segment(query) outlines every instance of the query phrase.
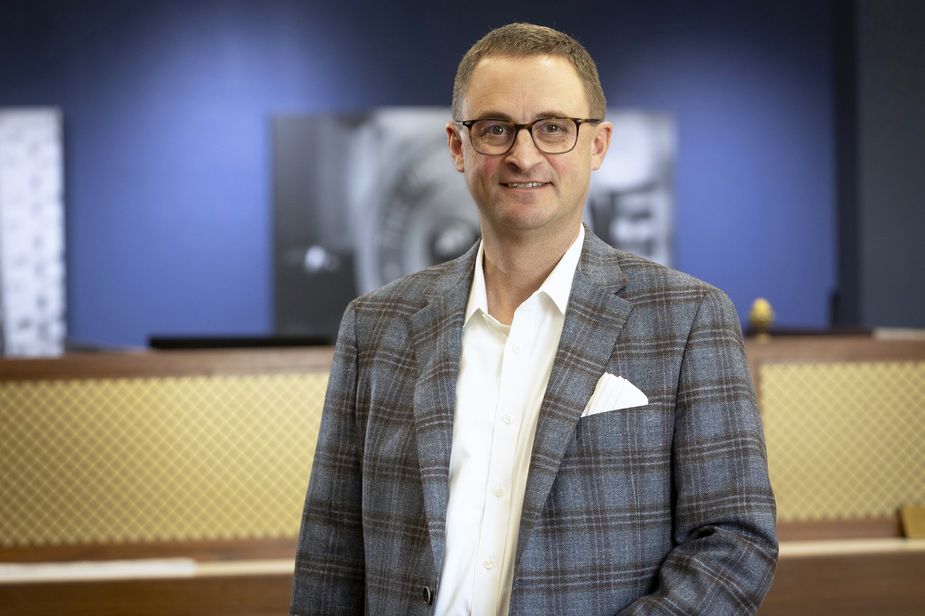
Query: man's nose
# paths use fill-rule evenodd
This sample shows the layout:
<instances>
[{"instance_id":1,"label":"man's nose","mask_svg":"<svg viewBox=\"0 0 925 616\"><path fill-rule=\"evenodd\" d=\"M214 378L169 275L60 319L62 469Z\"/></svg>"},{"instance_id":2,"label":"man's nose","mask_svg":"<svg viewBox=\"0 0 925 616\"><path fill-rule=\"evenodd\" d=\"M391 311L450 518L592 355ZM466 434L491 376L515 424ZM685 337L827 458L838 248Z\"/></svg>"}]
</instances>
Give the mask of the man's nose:
<instances>
[{"instance_id":1,"label":"man's nose","mask_svg":"<svg viewBox=\"0 0 925 616\"><path fill-rule=\"evenodd\" d=\"M515 136L514 142L511 147L506 156L507 160L522 169L530 168L542 160L543 155L536 146L530 131L527 127L522 127Z\"/></svg>"}]
</instances>

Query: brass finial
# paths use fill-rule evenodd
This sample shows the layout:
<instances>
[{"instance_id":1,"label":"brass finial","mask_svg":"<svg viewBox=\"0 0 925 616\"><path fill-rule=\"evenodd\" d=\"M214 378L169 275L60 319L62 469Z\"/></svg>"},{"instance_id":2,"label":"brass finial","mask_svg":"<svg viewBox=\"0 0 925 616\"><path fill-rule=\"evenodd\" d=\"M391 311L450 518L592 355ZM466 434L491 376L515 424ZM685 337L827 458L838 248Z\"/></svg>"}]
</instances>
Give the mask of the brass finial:
<instances>
[{"instance_id":1,"label":"brass finial","mask_svg":"<svg viewBox=\"0 0 925 616\"><path fill-rule=\"evenodd\" d=\"M760 342L764 342L770 339L769 331L774 319L774 313L770 302L764 298L760 297L754 300L749 313L749 323L750 327L755 333L756 339Z\"/></svg>"}]
</instances>

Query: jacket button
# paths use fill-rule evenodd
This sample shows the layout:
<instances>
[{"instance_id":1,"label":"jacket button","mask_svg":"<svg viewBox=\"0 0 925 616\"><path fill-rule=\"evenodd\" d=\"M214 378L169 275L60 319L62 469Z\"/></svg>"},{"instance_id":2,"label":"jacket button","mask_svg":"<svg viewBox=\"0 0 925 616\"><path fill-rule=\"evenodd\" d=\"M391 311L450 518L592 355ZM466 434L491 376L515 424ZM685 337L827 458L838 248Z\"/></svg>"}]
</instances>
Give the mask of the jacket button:
<instances>
[{"instance_id":1,"label":"jacket button","mask_svg":"<svg viewBox=\"0 0 925 616\"><path fill-rule=\"evenodd\" d=\"M432 605L433 599L433 592L430 587L425 585L423 588L422 597L424 601L427 605Z\"/></svg>"}]
</instances>

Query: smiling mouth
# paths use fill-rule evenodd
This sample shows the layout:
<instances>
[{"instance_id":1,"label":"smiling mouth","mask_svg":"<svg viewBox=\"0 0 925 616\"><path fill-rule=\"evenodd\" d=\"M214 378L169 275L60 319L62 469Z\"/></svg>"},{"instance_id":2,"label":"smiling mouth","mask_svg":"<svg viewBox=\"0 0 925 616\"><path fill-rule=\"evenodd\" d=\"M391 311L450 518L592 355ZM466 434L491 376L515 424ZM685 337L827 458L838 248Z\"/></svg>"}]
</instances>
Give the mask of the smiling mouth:
<instances>
[{"instance_id":1,"label":"smiling mouth","mask_svg":"<svg viewBox=\"0 0 925 616\"><path fill-rule=\"evenodd\" d=\"M544 186L549 183L543 182L502 182L502 185L509 188L526 189L535 188L539 188Z\"/></svg>"}]
</instances>

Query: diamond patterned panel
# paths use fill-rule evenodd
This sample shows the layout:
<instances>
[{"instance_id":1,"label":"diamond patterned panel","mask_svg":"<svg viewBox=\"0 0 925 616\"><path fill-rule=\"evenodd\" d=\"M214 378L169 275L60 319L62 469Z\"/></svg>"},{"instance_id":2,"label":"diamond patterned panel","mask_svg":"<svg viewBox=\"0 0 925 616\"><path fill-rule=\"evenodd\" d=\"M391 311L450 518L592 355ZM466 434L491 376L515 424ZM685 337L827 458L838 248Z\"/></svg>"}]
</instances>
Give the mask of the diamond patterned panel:
<instances>
[{"instance_id":1,"label":"diamond patterned panel","mask_svg":"<svg viewBox=\"0 0 925 616\"><path fill-rule=\"evenodd\" d=\"M901 504L925 502L925 362L846 362L821 364L765 364L760 369L760 401L766 434L771 479L778 502L778 516L781 521L824 520L894 515Z\"/></svg>"},{"instance_id":2,"label":"diamond patterned panel","mask_svg":"<svg viewBox=\"0 0 925 616\"><path fill-rule=\"evenodd\" d=\"M0 546L296 537L317 434L328 375L316 374L2 382L0 390Z\"/></svg>"}]
</instances>

